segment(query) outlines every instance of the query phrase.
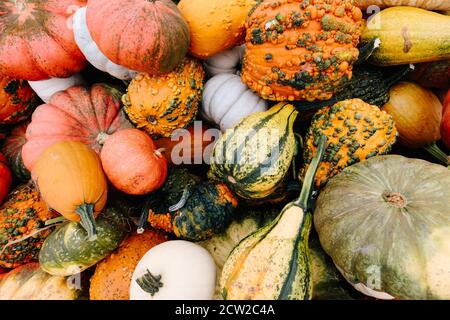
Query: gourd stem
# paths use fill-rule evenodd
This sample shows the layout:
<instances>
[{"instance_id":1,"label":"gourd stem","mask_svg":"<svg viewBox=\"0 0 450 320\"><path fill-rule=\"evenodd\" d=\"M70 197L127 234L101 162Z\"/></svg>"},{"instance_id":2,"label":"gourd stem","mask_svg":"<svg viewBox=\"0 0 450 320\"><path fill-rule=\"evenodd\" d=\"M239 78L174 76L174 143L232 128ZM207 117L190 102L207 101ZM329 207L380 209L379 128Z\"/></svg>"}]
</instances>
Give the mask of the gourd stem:
<instances>
[{"instance_id":1,"label":"gourd stem","mask_svg":"<svg viewBox=\"0 0 450 320\"><path fill-rule=\"evenodd\" d=\"M189 195L189 188L187 187L184 188L183 194L181 198L178 203L169 207L169 212L173 212L177 211L185 206L186 203L188 199Z\"/></svg>"},{"instance_id":2,"label":"gourd stem","mask_svg":"<svg viewBox=\"0 0 450 320\"><path fill-rule=\"evenodd\" d=\"M319 139L317 151L315 155L310 164L304 179L302 188L300 196L294 203L299 206L305 210L307 209L308 205L313 189L314 183L314 179L319 166L321 160L325 151L325 149L327 138L324 134Z\"/></svg>"},{"instance_id":3,"label":"gourd stem","mask_svg":"<svg viewBox=\"0 0 450 320\"><path fill-rule=\"evenodd\" d=\"M394 74L390 77L386 79L386 85L389 89L391 87L398 82L410 72L414 70L414 65L410 64L410 65L406 67L402 67L401 70Z\"/></svg>"},{"instance_id":4,"label":"gourd stem","mask_svg":"<svg viewBox=\"0 0 450 320\"><path fill-rule=\"evenodd\" d=\"M96 227L94 216L94 205L92 204L83 204L79 206L78 206L76 210L76 212L80 217L80 222L81 226L85 229L88 234L88 241L92 241L96 240L97 236L97 232Z\"/></svg>"},{"instance_id":5,"label":"gourd stem","mask_svg":"<svg viewBox=\"0 0 450 320\"><path fill-rule=\"evenodd\" d=\"M450 165L449 156L446 155L439 147L436 143L435 141L424 146L424 150L425 150L431 155L438 161L443 164L443 165L448 166Z\"/></svg>"},{"instance_id":6,"label":"gourd stem","mask_svg":"<svg viewBox=\"0 0 450 320\"><path fill-rule=\"evenodd\" d=\"M144 232L144 228L147 222L149 214L148 203L144 206L144 207L143 211L140 217L140 219L138 225L137 233L140 234L141 234Z\"/></svg>"},{"instance_id":7,"label":"gourd stem","mask_svg":"<svg viewBox=\"0 0 450 320\"><path fill-rule=\"evenodd\" d=\"M163 283L161 281L161 275L154 276L147 268L147 272L142 276L140 278L136 279L136 283L146 292L151 294L151 296L154 296L159 290L159 289L163 287Z\"/></svg>"},{"instance_id":8,"label":"gourd stem","mask_svg":"<svg viewBox=\"0 0 450 320\"><path fill-rule=\"evenodd\" d=\"M379 38L375 38L361 47L359 49L360 54L357 60L354 64L354 65L358 65L363 63L368 60L375 50L379 48L381 44L381 40Z\"/></svg>"}]
</instances>

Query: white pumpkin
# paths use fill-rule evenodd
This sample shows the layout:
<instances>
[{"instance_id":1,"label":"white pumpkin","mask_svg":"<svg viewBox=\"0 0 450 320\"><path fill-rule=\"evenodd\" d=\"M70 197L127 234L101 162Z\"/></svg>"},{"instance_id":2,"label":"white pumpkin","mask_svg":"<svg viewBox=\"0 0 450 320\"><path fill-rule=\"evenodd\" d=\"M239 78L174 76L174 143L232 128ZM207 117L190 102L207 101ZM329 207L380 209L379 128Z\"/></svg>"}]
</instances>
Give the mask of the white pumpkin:
<instances>
[{"instance_id":1,"label":"white pumpkin","mask_svg":"<svg viewBox=\"0 0 450 320\"><path fill-rule=\"evenodd\" d=\"M223 132L235 126L242 119L253 113L265 111L268 109L268 102L262 99L248 88L241 80L240 76L233 74L219 74L208 80L204 88L201 114L204 120L217 124Z\"/></svg>"},{"instance_id":2,"label":"white pumpkin","mask_svg":"<svg viewBox=\"0 0 450 320\"><path fill-rule=\"evenodd\" d=\"M59 91L63 91L73 86L80 85L84 85L85 81L80 74L76 74L72 76L67 78L51 78L47 80L35 81L28 81L29 85L44 102L48 103L52 95Z\"/></svg>"},{"instance_id":3,"label":"white pumpkin","mask_svg":"<svg viewBox=\"0 0 450 320\"><path fill-rule=\"evenodd\" d=\"M138 263L133 275L130 287L130 300L212 300L214 295L216 280L216 267L213 259L207 250L197 244L188 241L180 240L175 240L162 243L154 247L147 252Z\"/></svg>"},{"instance_id":4,"label":"white pumpkin","mask_svg":"<svg viewBox=\"0 0 450 320\"><path fill-rule=\"evenodd\" d=\"M245 45L241 45L233 48L219 53L207 59L204 63L204 67L208 75L211 76L224 73L230 73L235 74L241 61L245 51Z\"/></svg>"},{"instance_id":5,"label":"white pumpkin","mask_svg":"<svg viewBox=\"0 0 450 320\"><path fill-rule=\"evenodd\" d=\"M77 10L73 17L73 28L75 40L78 46L88 61L96 68L111 75L116 78L123 80L132 80L138 73L116 64L111 61L101 52L91 36L86 23L86 6Z\"/></svg>"}]
</instances>

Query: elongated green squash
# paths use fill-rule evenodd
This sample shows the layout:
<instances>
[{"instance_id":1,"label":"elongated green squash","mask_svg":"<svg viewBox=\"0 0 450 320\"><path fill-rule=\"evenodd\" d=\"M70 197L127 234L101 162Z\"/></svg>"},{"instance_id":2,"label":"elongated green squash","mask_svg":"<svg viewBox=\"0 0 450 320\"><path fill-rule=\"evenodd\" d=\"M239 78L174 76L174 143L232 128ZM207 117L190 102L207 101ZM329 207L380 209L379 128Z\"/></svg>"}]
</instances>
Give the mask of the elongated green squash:
<instances>
[{"instance_id":1,"label":"elongated green squash","mask_svg":"<svg viewBox=\"0 0 450 320\"><path fill-rule=\"evenodd\" d=\"M361 40L363 44L372 41L378 37L381 41L381 45L372 55L369 60L374 65L384 66L436 61L450 59L450 17L423 9L404 6L406 7L394 7L386 9L371 17L362 36Z\"/></svg>"},{"instance_id":2,"label":"elongated green squash","mask_svg":"<svg viewBox=\"0 0 450 320\"><path fill-rule=\"evenodd\" d=\"M312 288L311 261L308 243L312 222L312 215L308 208L313 187L314 177L325 148L326 139L323 135L319 140L318 151L310 166L306 175L300 196L297 200L286 205L274 221L253 233L240 242L227 259L223 268L220 281L220 285L223 298L233 300L303 300L312 298Z\"/></svg>"},{"instance_id":3,"label":"elongated green squash","mask_svg":"<svg viewBox=\"0 0 450 320\"><path fill-rule=\"evenodd\" d=\"M96 219L97 227L97 238L94 240L89 240L87 233L79 223L75 222L69 222L64 224L47 237L42 246L39 256L39 262L42 269L48 273L57 276L69 276L79 273L96 264L117 248L125 237L130 228L127 220L122 211L114 207L107 207L101 215Z\"/></svg>"},{"instance_id":4,"label":"elongated green squash","mask_svg":"<svg viewBox=\"0 0 450 320\"><path fill-rule=\"evenodd\" d=\"M268 196L281 184L289 168L296 150L296 144L293 129L293 124L298 113L291 104L280 103L267 111L253 114L245 118L233 129L227 130L225 134L221 136L214 148L211 158L211 166L209 174L211 178L224 182L239 196L246 199L260 199Z\"/></svg>"}]
</instances>

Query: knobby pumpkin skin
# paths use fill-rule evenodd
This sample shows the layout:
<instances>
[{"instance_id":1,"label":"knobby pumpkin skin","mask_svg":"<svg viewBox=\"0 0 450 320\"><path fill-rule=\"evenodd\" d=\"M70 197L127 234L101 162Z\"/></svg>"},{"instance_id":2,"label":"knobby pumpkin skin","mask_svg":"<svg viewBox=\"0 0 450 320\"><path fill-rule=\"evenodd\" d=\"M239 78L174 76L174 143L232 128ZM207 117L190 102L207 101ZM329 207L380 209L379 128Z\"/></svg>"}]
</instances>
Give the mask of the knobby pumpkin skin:
<instances>
[{"instance_id":1,"label":"knobby pumpkin skin","mask_svg":"<svg viewBox=\"0 0 450 320\"><path fill-rule=\"evenodd\" d=\"M39 253L39 261L42 269L50 274L58 276L68 276L77 274L93 266L106 257L118 247L131 230L129 221L123 207L117 207L109 204L97 219L97 226L98 236L95 240L91 240L88 234L79 223L73 222L67 222L50 234L50 236L45 240Z\"/></svg>"},{"instance_id":2,"label":"knobby pumpkin skin","mask_svg":"<svg viewBox=\"0 0 450 320\"><path fill-rule=\"evenodd\" d=\"M63 141L57 143L46 149L38 159L32 171L32 178L38 187L42 196L50 208L55 210L69 220L79 222L87 232L90 239L95 239L96 235L96 226L94 218L104 209L107 197L107 183L99 157L93 150L81 142L71 141Z\"/></svg>"},{"instance_id":3,"label":"knobby pumpkin skin","mask_svg":"<svg viewBox=\"0 0 450 320\"><path fill-rule=\"evenodd\" d=\"M91 279L90 290L90 300L129 300L130 285L133 273L138 263L148 250L159 244L168 240L167 235L162 232L154 230L147 230L141 234L134 234L124 240L120 247L97 265L95 272Z\"/></svg>"},{"instance_id":4,"label":"knobby pumpkin skin","mask_svg":"<svg viewBox=\"0 0 450 320\"><path fill-rule=\"evenodd\" d=\"M4 199L8 194L12 181L12 176L11 172L9 168L8 162L4 155L0 153L0 204L2 203Z\"/></svg>"},{"instance_id":5,"label":"knobby pumpkin skin","mask_svg":"<svg viewBox=\"0 0 450 320\"><path fill-rule=\"evenodd\" d=\"M244 41L245 35L245 30L244 23L249 12L259 0L180 0L178 7L189 25L191 40L189 52L192 55L202 59L206 59L216 54L240 44Z\"/></svg>"},{"instance_id":6,"label":"knobby pumpkin skin","mask_svg":"<svg viewBox=\"0 0 450 320\"><path fill-rule=\"evenodd\" d=\"M319 195L314 214L314 223L323 247L347 280L357 289L366 294L384 299L449 299L450 274L450 172L446 167L417 159L411 159L396 155L375 157L347 168L340 174L331 179Z\"/></svg>"},{"instance_id":7,"label":"knobby pumpkin skin","mask_svg":"<svg viewBox=\"0 0 450 320\"><path fill-rule=\"evenodd\" d=\"M320 110L314 115L311 125L307 133L303 157L305 164L300 173L301 178L305 176L307 169L317 150L318 139L322 134L328 137L326 150L315 178L316 187L320 187L327 183L328 179L339 173L346 167L375 156L389 153L393 144L397 141L398 132L391 116L384 111L380 111L378 107L368 104L359 99L348 99L340 102L331 107L327 107Z\"/></svg>"},{"instance_id":8,"label":"knobby pumpkin skin","mask_svg":"<svg viewBox=\"0 0 450 320\"><path fill-rule=\"evenodd\" d=\"M86 61L74 40L72 28L68 28L68 23L76 9L86 5L87 0L47 0L43 1L27 0L5 0L0 3L0 72L13 78L29 80L43 80L53 77L64 78L82 70L86 65Z\"/></svg>"},{"instance_id":9,"label":"knobby pumpkin skin","mask_svg":"<svg viewBox=\"0 0 450 320\"><path fill-rule=\"evenodd\" d=\"M37 261L39 251L45 238L51 233L50 229L42 231L29 238L14 244L9 245L5 247L7 243L21 239L32 234L45 227L45 222L50 219L56 217L56 214L50 211L37 190L30 184L20 186L10 193L5 203L0 208L0 266L7 268L14 268L32 261Z\"/></svg>"},{"instance_id":10,"label":"knobby pumpkin skin","mask_svg":"<svg viewBox=\"0 0 450 320\"><path fill-rule=\"evenodd\" d=\"M198 109L198 105L201 99L205 74L202 66L197 60L190 58L186 58L173 71L167 74L158 76L151 76L148 74L139 74L130 84L128 88L128 92L122 99L125 106L125 110L131 120L139 129L143 129L151 135L158 137L170 137L174 130L181 128L185 128L193 122L197 114Z\"/></svg>"},{"instance_id":11,"label":"knobby pumpkin skin","mask_svg":"<svg viewBox=\"0 0 450 320\"><path fill-rule=\"evenodd\" d=\"M120 129L133 127L121 110L121 92L115 88L105 84L95 84L91 87L74 86L53 95L49 103L39 106L33 114L31 124L27 127L26 137L27 141L23 148L22 155L25 167L31 171L35 162L42 152L53 144L60 141L79 141L89 146L99 154L106 137Z\"/></svg>"},{"instance_id":12,"label":"knobby pumpkin skin","mask_svg":"<svg viewBox=\"0 0 450 320\"><path fill-rule=\"evenodd\" d=\"M352 75L352 64L357 60L359 53L357 47L363 24L362 13L360 9L352 5L352 0L334 0L330 1L316 0L313 6L310 1L296 0L266 0L259 3L250 13L246 23L246 50L243 63L242 76L243 81L264 99L280 101L305 100L309 101L330 99L338 86L344 79L350 79Z\"/></svg>"},{"instance_id":13,"label":"knobby pumpkin skin","mask_svg":"<svg viewBox=\"0 0 450 320\"><path fill-rule=\"evenodd\" d=\"M128 194L141 195L146 194L160 188L163 184L167 176L167 162L159 150L157 150L154 142L146 133L137 129L126 129L119 131L108 137L101 152L101 158L103 169L109 180L116 188Z\"/></svg>"},{"instance_id":14,"label":"knobby pumpkin skin","mask_svg":"<svg viewBox=\"0 0 450 320\"><path fill-rule=\"evenodd\" d=\"M5 156L9 163L14 176L21 181L28 181L31 176L29 170L24 166L22 158L22 150L23 146L26 142L26 130L30 122L27 121L18 125L12 130L10 135L6 138L2 147L1 150Z\"/></svg>"},{"instance_id":15,"label":"knobby pumpkin skin","mask_svg":"<svg viewBox=\"0 0 450 320\"><path fill-rule=\"evenodd\" d=\"M117 0L113 1L107 0L89 0L86 13L87 25L93 39L100 49L110 60L119 65L124 66L132 70L154 74L163 74L171 71L184 59L189 47L190 39L188 26L177 7L171 0Z\"/></svg>"},{"instance_id":16,"label":"knobby pumpkin skin","mask_svg":"<svg viewBox=\"0 0 450 320\"><path fill-rule=\"evenodd\" d=\"M0 125L5 124L14 124L22 121L29 117L37 105L39 100L26 81L22 80L17 80L4 76L0 80Z\"/></svg>"}]
</instances>

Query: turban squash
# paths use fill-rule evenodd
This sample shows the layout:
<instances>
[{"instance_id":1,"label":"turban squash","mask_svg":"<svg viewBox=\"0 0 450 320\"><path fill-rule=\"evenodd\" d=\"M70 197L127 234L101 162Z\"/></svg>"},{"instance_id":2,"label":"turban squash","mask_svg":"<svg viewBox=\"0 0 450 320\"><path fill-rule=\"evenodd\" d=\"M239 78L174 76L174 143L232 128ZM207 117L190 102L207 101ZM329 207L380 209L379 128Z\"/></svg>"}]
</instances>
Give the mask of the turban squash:
<instances>
[{"instance_id":1,"label":"turban squash","mask_svg":"<svg viewBox=\"0 0 450 320\"><path fill-rule=\"evenodd\" d=\"M30 171L38 157L46 148L59 141L79 141L88 145L95 151L99 153L107 136L120 129L132 127L121 112L120 91L106 84L95 84L90 88L75 86L53 95L49 103L39 106L32 115L32 120L27 129L26 136L27 141L22 150L22 155L24 164Z\"/></svg>"},{"instance_id":2,"label":"turban squash","mask_svg":"<svg viewBox=\"0 0 450 320\"><path fill-rule=\"evenodd\" d=\"M86 65L86 61L74 40L72 28L68 28L68 23L76 9L87 4L85 0L47 0L43 1L27 0L2 0L0 4L0 73L19 79L32 80L42 80L54 77L64 78L82 70Z\"/></svg>"},{"instance_id":3,"label":"turban squash","mask_svg":"<svg viewBox=\"0 0 450 320\"><path fill-rule=\"evenodd\" d=\"M123 96L124 108L130 119L138 128L143 129L152 136L163 137L169 137L176 129L188 127L194 120L198 111L198 106L201 99L205 74L202 66L197 60L190 58L186 58L181 64L176 67L174 71L160 76L154 76L144 73L139 74L129 85L127 94Z\"/></svg>"},{"instance_id":4,"label":"turban squash","mask_svg":"<svg viewBox=\"0 0 450 320\"><path fill-rule=\"evenodd\" d=\"M294 0L265 0L256 5L250 13L246 23L246 50L243 63L242 78L244 82L264 99L280 101L305 100L311 101L318 100L327 100L331 98L339 84L352 76L352 64L357 60L359 53L357 47L362 30L363 23L361 10L353 5L351 0L333 0L329 1L321 0L312 1Z\"/></svg>"}]
</instances>

